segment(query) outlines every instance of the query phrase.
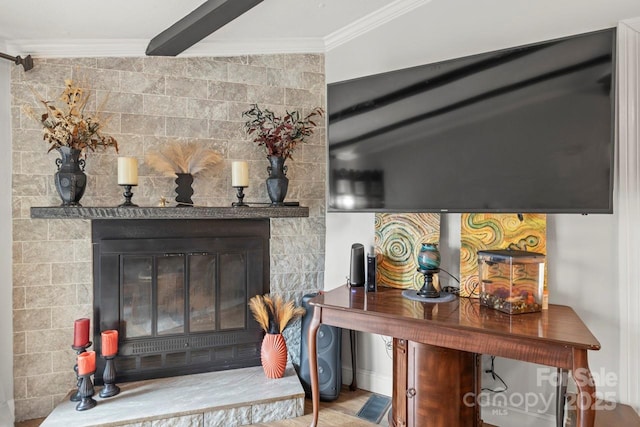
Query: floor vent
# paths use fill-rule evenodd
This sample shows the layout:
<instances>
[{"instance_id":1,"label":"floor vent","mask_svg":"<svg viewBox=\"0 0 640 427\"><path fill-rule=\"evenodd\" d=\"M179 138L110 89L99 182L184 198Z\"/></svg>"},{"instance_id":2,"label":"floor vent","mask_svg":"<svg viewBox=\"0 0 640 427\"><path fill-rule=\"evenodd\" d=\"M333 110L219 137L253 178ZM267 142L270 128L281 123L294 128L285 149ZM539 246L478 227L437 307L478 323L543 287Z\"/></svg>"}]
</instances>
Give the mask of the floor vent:
<instances>
[{"instance_id":1,"label":"floor vent","mask_svg":"<svg viewBox=\"0 0 640 427\"><path fill-rule=\"evenodd\" d=\"M358 417L369 421L373 423L379 424L390 407L391 401L389 397L377 394L372 394L360 410L356 414Z\"/></svg>"}]
</instances>

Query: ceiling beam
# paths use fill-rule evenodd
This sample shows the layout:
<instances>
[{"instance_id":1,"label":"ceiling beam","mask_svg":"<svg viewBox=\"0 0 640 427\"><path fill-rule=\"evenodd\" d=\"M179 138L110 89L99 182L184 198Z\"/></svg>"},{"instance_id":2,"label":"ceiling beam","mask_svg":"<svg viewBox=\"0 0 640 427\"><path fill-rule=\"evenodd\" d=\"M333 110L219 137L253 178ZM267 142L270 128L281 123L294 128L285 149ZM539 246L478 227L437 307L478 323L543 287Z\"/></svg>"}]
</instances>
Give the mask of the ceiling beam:
<instances>
[{"instance_id":1,"label":"ceiling beam","mask_svg":"<svg viewBox=\"0 0 640 427\"><path fill-rule=\"evenodd\" d=\"M263 1L264 0L208 0L196 9L156 36L151 40L146 50L146 55L153 56L175 56L182 52Z\"/></svg>"}]
</instances>

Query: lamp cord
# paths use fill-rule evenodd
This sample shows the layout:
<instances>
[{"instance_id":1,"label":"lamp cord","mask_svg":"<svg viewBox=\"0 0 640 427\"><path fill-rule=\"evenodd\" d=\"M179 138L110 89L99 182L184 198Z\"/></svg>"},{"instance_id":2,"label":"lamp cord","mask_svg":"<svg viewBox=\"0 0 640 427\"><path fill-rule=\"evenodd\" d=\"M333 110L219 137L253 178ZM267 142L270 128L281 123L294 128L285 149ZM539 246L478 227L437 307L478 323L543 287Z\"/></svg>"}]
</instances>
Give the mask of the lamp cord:
<instances>
[{"instance_id":1,"label":"lamp cord","mask_svg":"<svg viewBox=\"0 0 640 427\"><path fill-rule=\"evenodd\" d=\"M478 283L476 283L467 296L460 296L460 280L456 277L446 270L440 267L440 271L445 273L452 278L458 283L458 287L450 286L443 287L440 289L444 292L453 294L458 296L462 298L471 298L478 286Z\"/></svg>"},{"instance_id":2,"label":"lamp cord","mask_svg":"<svg viewBox=\"0 0 640 427\"><path fill-rule=\"evenodd\" d=\"M507 391L508 387L504 380L495 372L495 366L494 364L495 360L495 356L491 356L491 365L490 369L487 369L483 372L490 374L495 382L497 380L502 383L503 387L501 388L494 389L486 387L481 388L483 391L487 391L495 393L502 393Z\"/></svg>"}]
</instances>

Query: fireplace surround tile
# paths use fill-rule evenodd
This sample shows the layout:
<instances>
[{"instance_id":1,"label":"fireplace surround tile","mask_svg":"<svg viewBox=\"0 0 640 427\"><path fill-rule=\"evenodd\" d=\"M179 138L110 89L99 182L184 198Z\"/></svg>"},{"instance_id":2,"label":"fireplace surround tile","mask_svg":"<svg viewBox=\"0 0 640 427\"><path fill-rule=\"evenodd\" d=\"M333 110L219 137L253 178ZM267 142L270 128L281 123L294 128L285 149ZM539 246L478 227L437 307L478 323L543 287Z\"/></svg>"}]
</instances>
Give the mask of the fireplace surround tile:
<instances>
[{"instance_id":1,"label":"fireplace surround tile","mask_svg":"<svg viewBox=\"0 0 640 427\"><path fill-rule=\"evenodd\" d=\"M266 67L231 63L228 66L228 80L231 82L266 86L267 81L266 76Z\"/></svg>"},{"instance_id":2,"label":"fireplace surround tile","mask_svg":"<svg viewBox=\"0 0 640 427\"><path fill-rule=\"evenodd\" d=\"M204 426L208 427L227 426L231 427L247 425L251 424L252 406L245 406L241 407L205 412L204 415Z\"/></svg>"},{"instance_id":3,"label":"fireplace surround tile","mask_svg":"<svg viewBox=\"0 0 640 427\"><path fill-rule=\"evenodd\" d=\"M27 369L38 375L48 374L52 372L52 358L51 353L33 353L31 354L25 354L17 356L14 361L14 372L19 376L25 376Z\"/></svg>"},{"instance_id":4,"label":"fireplace surround tile","mask_svg":"<svg viewBox=\"0 0 640 427\"><path fill-rule=\"evenodd\" d=\"M303 403L300 399L289 399L279 401L253 405L251 415L252 424L265 423L300 416L304 412Z\"/></svg>"},{"instance_id":5,"label":"fireplace surround tile","mask_svg":"<svg viewBox=\"0 0 640 427\"><path fill-rule=\"evenodd\" d=\"M14 357L22 354L26 353L26 332L14 332L13 337L13 349Z\"/></svg>"},{"instance_id":6,"label":"fireplace surround tile","mask_svg":"<svg viewBox=\"0 0 640 427\"><path fill-rule=\"evenodd\" d=\"M52 327L51 312L51 307L46 307L44 308L39 308L20 310L14 311L13 321L14 323L14 331L19 332L31 330L48 329Z\"/></svg>"},{"instance_id":7,"label":"fireplace surround tile","mask_svg":"<svg viewBox=\"0 0 640 427\"><path fill-rule=\"evenodd\" d=\"M248 55L248 64L254 66L265 66L271 68L283 69L285 65L284 62L284 55L280 54L275 54L273 55Z\"/></svg>"},{"instance_id":8,"label":"fireplace surround tile","mask_svg":"<svg viewBox=\"0 0 640 427\"><path fill-rule=\"evenodd\" d=\"M73 366L76 362L76 357L75 352L72 352L64 350L59 350L50 352L52 360L52 372L65 373L69 370L69 366Z\"/></svg>"}]
</instances>

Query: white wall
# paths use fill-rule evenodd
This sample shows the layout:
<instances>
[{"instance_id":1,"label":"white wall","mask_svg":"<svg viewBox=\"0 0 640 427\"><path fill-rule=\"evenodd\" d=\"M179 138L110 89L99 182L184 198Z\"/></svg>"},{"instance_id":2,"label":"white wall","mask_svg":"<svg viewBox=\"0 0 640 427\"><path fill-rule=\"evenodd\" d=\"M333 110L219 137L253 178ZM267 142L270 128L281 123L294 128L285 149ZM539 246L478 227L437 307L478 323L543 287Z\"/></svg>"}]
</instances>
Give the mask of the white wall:
<instances>
[{"instance_id":1,"label":"white wall","mask_svg":"<svg viewBox=\"0 0 640 427\"><path fill-rule=\"evenodd\" d=\"M0 340L0 371L0 426L13 425L13 362L12 305L12 245L11 220L12 216L11 207L11 156L0 156L0 278ZM0 147L11 148L10 71L13 66L10 62L2 60L0 64ZM0 42L0 51L5 51L4 42Z\"/></svg>"},{"instance_id":2,"label":"white wall","mask_svg":"<svg viewBox=\"0 0 640 427\"><path fill-rule=\"evenodd\" d=\"M326 58L326 82L334 82L356 77L499 49L561 37L615 26L620 20L640 16L640 3L636 0L583 0L579 4L569 1L545 0L530 1L520 0L513 1L497 0L455 0L443 1L433 0L397 18L329 51Z\"/></svg>"},{"instance_id":3,"label":"white wall","mask_svg":"<svg viewBox=\"0 0 640 427\"><path fill-rule=\"evenodd\" d=\"M346 278L349 274L351 244L356 243L364 244L366 253L374 243L374 214L356 213L338 213L336 214L327 214L327 234L331 229L331 237L327 237L327 247L325 255L325 290L333 289L346 283ZM357 333L357 377L358 387L391 396L392 384L392 360L386 350L385 342L381 336L364 333ZM352 376L350 347L347 338L349 334L343 334L343 349L342 353L343 375L343 383L350 384L352 380Z\"/></svg>"},{"instance_id":4,"label":"white wall","mask_svg":"<svg viewBox=\"0 0 640 427\"><path fill-rule=\"evenodd\" d=\"M491 6L485 7L488 13L479 20L477 16L443 15L446 2L433 2L329 52L326 57L326 74L328 83L450 58L614 26L623 16L613 17L604 10L591 14L583 13L568 20L568 13L556 10L561 4L543 1L538 7L549 7L546 24L527 21L527 14L521 14L510 23L492 23ZM590 367L594 373L612 373L619 377L620 344L616 253L617 249L616 230L617 219L615 215L549 215L547 219L548 229L548 252L550 303L571 305L602 344L602 350L589 355ZM373 241L373 214L327 213L325 288L329 289L343 283L349 268L349 246L355 242L366 244ZM548 392L553 389L549 385L537 386L537 366L498 358L495 369L509 385L512 392ZM359 372L363 377L381 372L382 381L370 381L381 386L370 390L390 395L392 387L385 381L390 376L391 364L381 340L372 339L370 349L361 349L367 354L376 354L367 360L359 359ZM506 416L483 411L484 421L503 426L553 425L552 413L556 409L553 405L541 414L535 414L539 408L522 413L515 407ZM440 248L443 253L443 266L449 262L453 274L458 273L459 235L459 215L443 215ZM619 400L618 383L607 387L600 381L597 388L610 400ZM523 2L501 2L502 6L509 7ZM482 382L489 382L486 375Z\"/></svg>"}]
</instances>

